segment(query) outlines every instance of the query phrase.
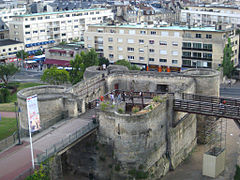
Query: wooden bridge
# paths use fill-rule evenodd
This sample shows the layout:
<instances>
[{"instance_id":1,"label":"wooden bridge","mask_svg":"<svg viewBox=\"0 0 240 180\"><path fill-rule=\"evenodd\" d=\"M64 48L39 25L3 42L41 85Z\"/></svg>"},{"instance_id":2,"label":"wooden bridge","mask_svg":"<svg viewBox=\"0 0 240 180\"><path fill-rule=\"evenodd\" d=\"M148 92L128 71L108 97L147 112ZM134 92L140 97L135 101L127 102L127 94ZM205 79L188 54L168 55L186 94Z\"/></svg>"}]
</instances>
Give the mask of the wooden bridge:
<instances>
[{"instance_id":1,"label":"wooden bridge","mask_svg":"<svg viewBox=\"0 0 240 180\"><path fill-rule=\"evenodd\" d=\"M191 94L182 94L182 98L180 99L174 99L174 110L177 111L185 112L204 115L213 116L221 118L226 118L233 119L239 128L240 128L240 99L226 98L220 97L206 96Z\"/></svg>"}]
</instances>

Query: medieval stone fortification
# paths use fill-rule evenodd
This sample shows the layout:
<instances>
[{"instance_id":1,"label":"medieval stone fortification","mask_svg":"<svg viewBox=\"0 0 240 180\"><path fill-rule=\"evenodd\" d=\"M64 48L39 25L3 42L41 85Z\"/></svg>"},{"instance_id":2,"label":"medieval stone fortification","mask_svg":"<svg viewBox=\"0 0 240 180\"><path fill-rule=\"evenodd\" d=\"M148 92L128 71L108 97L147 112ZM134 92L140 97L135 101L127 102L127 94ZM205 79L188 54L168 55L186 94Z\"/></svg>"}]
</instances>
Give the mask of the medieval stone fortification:
<instances>
[{"instance_id":1,"label":"medieval stone fortification","mask_svg":"<svg viewBox=\"0 0 240 180\"><path fill-rule=\"evenodd\" d=\"M59 86L42 86L24 89L18 93L18 102L21 109L20 116L21 136L27 135L27 120L26 97L37 94L41 121L43 129L65 118L77 117L80 114L85 112L87 103L116 88L126 90L156 92L160 90L164 87L167 93L161 97L162 101L155 105L151 109L134 114L124 113L119 114L116 110L109 108L99 111L99 129L96 138L98 143L111 149L110 157L112 164L109 173L101 173L101 168L96 167L101 165L95 157L95 167L91 166L91 172L99 179L126 179L140 175L146 176L150 179L157 179L164 175L171 169L175 169L191 152L195 146L197 141L197 132L200 142L205 140L201 133L204 128L204 116L173 111L173 98L181 98L182 93L188 93L215 96L219 95L220 76L218 71L203 69L198 69L190 70L180 73L166 73L133 71L129 71L125 68L112 66L107 71L99 71L94 67L88 68L84 76L84 80L70 88ZM67 161L72 167L77 166L79 171L79 165ZM70 160L70 155L75 153L68 153ZM99 153L104 152L96 152L94 156Z\"/></svg>"}]
</instances>

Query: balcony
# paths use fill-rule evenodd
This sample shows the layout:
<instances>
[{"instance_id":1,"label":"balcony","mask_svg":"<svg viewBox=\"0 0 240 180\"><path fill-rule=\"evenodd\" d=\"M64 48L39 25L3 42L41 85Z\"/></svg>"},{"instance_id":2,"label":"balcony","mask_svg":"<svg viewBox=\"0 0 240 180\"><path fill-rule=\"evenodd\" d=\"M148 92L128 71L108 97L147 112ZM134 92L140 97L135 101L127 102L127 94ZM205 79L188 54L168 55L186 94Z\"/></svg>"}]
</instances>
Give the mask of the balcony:
<instances>
[{"instance_id":1,"label":"balcony","mask_svg":"<svg viewBox=\"0 0 240 180\"><path fill-rule=\"evenodd\" d=\"M212 52L212 49L199 48L189 47L182 47L183 50L191 50L204 51Z\"/></svg>"},{"instance_id":2,"label":"balcony","mask_svg":"<svg viewBox=\"0 0 240 180\"><path fill-rule=\"evenodd\" d=\"M98 44L103 44L103 41L99 41L95 40L95 43Z\"/></svg>"},{"instance_id":3,"label":"balcony","mask_svg":"<svg viewBox=\"0 0 240 180\"><path fill-rule=\"evenodd\" d=\"M203 57L199 57L187 56L182 56L183 59L190 59L199 60L212 61L212 58Z\"/></svg>"}]
</instances>

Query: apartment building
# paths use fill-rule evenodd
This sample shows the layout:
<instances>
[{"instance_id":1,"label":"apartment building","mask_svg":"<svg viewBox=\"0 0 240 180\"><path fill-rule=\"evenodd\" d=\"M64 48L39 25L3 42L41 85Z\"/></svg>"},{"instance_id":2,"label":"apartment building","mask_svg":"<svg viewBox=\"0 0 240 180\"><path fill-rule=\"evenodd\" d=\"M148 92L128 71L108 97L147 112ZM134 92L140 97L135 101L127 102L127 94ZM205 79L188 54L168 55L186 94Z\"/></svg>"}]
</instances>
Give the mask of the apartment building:
<instances>
[{"instance_id":1,"label":"apartment building","mask_svg":"<svg viewBox=\"0 0 240 180\"><path fill-rule=\"evenodd\" d=\"M95 24L103 22L109 18L113 19L113 14L110 9L83 9L79 10L76 10L57 12L42 13L19 15L21 16L14 16L12 21L8 24L10 25L9 32L10 39L16 40L24 42L26 50L31 53L41 48L46 48L53 45L53 44L57 44L63 41L69 42L75 39L79 39L83 38L84 32L89 24Z\"/></svg>"},{"instance_id":2,"label":"apartment building","mask_svg":"<svg viewBox=\"0 0 240 180\"><path fill-rule=\"evenodd\" d=\"M0 9L0 20L1 18L3 22L8 26L9 26L9 22L13 20L12 19L13 16L22 15L26 13L26 9L25 7L17 8L13 8L7 7L9 8Z\"/></svg>"},{"instance_id":3,"label":"apartment building","mask_svg":"<svg viewBox=\"0 0 240 180\"><path fill-rule=\"evenodd\" d=\"M0 40L0 62L11 62L16 61L16 55L18 51L23 50L24 46L25 45L21 42L8 39L2 39L4 40Z\"/></svg>"},{"instance_id":4,"label":"apartment building","mask_svg":"<svg viewBox=\"0 0 240 180\"><path fill-rule=\"evenodd\" d=\"M209 6L211 7L189 7L189 9L187 10L181 10L180 21L185 23L189 23L190 25L205 26L214 25L218 23L232 24L236 27L240 27L240 9L233 8L213 7Z\"/></svg>"},{"instance_id":5,"label":"apartment building","mask_svg":"<svg viewBox=\"0 0 240 180\"><path fill-rule=\"evenodd\" d=\"M151 70L166 71L179 71L183 68L213 68L215 69L219 67L222 61L223 55L223 50L227 42L228 36L233 44L234 57L232 58L236 65L238 64L238 58L239 36L235 34L235 31L231 29L227 30L219 30L212 27L202 28L192 28L176 26L161 27L159 26L139 24L117 25L118 24L112 25L102 24L100 25L90 25L85 35L85 47L89 49L94 48L100 55L109 59L111 63L121 59L125 59L132 63Z\"/></svg>"}]
</instances>

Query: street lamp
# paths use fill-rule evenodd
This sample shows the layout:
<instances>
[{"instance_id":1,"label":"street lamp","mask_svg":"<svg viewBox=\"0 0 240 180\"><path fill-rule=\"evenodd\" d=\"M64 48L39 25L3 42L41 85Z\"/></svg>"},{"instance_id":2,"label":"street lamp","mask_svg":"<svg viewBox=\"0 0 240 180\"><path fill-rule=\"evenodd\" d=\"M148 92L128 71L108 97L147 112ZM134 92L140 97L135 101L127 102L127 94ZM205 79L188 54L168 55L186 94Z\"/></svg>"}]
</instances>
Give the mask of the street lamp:
<instances>
[{"instance_id":1,"label":"street lamp","mask_svg":"<svg viewBox=\"0 0 240 180\"><path fill-rule=\"evenodd\" d=\"M21 145L22 143L20 139L19 125L18 120L19 114L19 110L17 109L18 105L18 103L16 102L14 102L15 106L16 122L17 122L17 132L18 140L18 144L16 145Z\"/></svg>"}]
</instances>

